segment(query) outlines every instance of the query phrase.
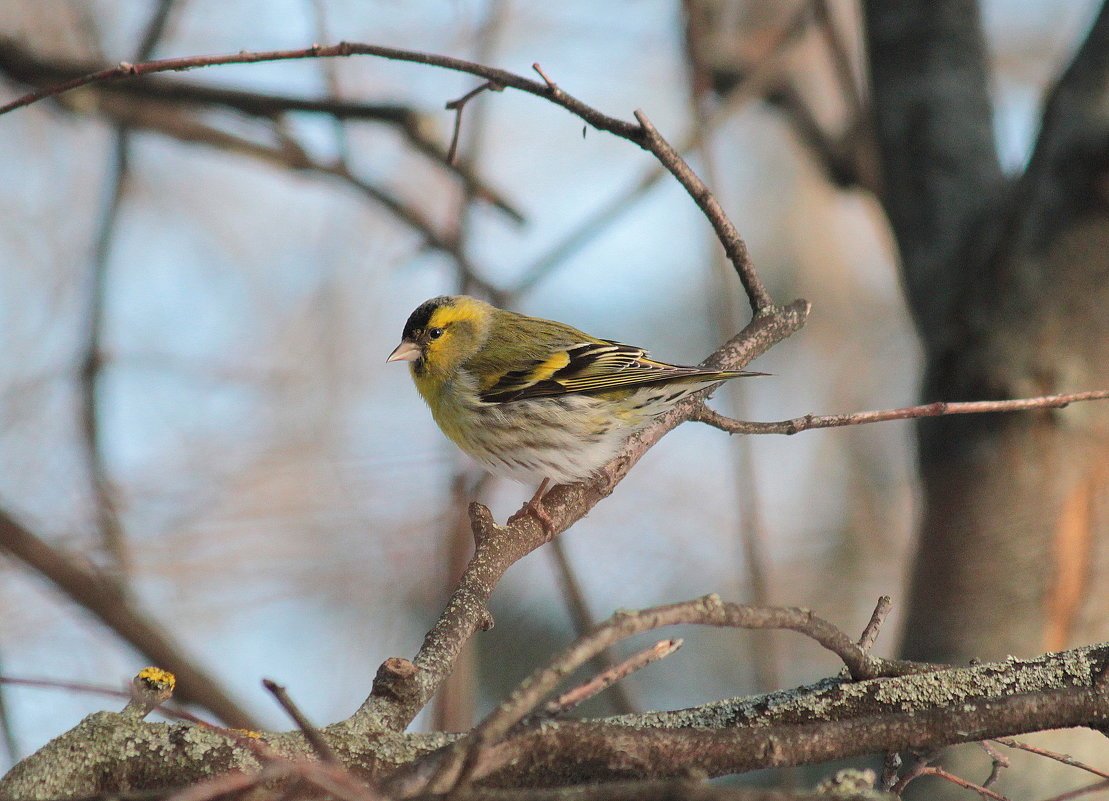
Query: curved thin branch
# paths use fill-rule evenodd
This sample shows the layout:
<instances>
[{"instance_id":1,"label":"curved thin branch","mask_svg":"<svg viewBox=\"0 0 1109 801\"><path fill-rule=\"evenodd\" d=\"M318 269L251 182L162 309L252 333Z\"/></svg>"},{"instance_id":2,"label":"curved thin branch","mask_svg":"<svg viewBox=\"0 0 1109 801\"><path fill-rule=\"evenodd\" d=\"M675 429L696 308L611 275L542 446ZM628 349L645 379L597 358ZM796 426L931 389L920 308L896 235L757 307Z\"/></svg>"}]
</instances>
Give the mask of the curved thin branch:
<instances>
[{"instance_id":1,"label":"curved thin branch","mask_svg":"<svg viewBox=\"0 0 1109 801\"><path fill-rule=\"evenodd\" d=\"M723 602L717 595L711 594L694 600L632 612L620 611L558 655L548 666L534 672L483 721L452 746L449 753L439 765L429 790L444 792L455 788L481 761L485 751L498 742L558 687L564 678L602 650L625 638L661 627L680 624L694 624L754 629L784 629L804 634L839 657L856 680L934 670L936 666L878 659L870 656L844 632L805 608L757 607Z\"/></svg>"},{"instance_id":2,"label":"curved thin branch","mask_svg":"<svg viewBox=\"0 0 1109 801\"><path fill-rule=\"evenodd\" d=\"M642 128L644 136L643 146L655 155L671 172L687 191L712 225L748 296L752 310L756 314L772 305L772 300L767 289L755 271L746 244L724 212L715 196L673 147L663 138L641 110L637 109L634 113Z\"/></svg>"},{"instance_id":3,"label":"curved thin branch","mask_svg":"<svg viewBox=\"0 0 1109 801\"><path fill-rule=\"evenodd\" d=\"M359 55L366 55L433 66L474 75L496 84L541 96L567 109L598 129L608 131L622 137L638 141L641 132L637 125L604 114L550 84L537 82L508 71L453 57L369 44L342 42L328 47L317 45L300 49L253 52L244 50L239 53L162 59L133 64L126 62L30 92L0 107L0 115L89 84L115 81L142 75L171 71L179 72L209 66Z\"/></svg>"},{"instance_id":4,"label":"curved thin branch","mask_svg":"<svg viewBox=\"0 0 1109 801\"><path fill-rule=\"evenodd\" d=\"M687 190L712 224L748 295L752 310L757 314L772 307L769 293L754 269L744 242L709 190L677 152L658 133L642 113L637 111L638 125L605 114L564 91L548 77L541 83L511 72L452 57L369 44L342 42L337 45L325 47L317 45L303 49L186 57L133 64L128 62L29 93L0 107L0 115L33 103L89 84L115 81L159 72L188 70L208 66L358 55L366 55L433 66L474 75L500 88L511 88L541 97L566 109L594 127L626 139L653 153Z\"/></svg>"},{"instance_id":5,"label":"curved thin branch","mask_svg":"<svg viewBox=\"0 0 1109 801\"><path fill-rule=\"evenodd\" d=\"M940 402L896 409L823 416L810 414L788 420L773 422L756 422L735 420L722 415L703 405L695 409L690 419L707 424L732 434L777 434L792 435L805 430L863 424L886 421L963 414L994 413L1065 407L1075 402L1109 399L1109 389L1075 393L996 401Z\"/></svg>"}]
</instances>

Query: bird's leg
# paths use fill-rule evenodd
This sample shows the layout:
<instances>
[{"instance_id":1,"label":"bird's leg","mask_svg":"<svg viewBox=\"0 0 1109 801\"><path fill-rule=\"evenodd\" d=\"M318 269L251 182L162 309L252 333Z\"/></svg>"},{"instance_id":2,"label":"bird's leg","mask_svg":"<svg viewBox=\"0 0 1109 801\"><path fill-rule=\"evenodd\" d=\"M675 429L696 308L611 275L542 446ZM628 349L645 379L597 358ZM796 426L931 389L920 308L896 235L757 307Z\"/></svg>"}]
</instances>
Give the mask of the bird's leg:
<instances>
[{"instance_id":1,"label":"bird's leg","mask_svg":"<svg viewBox=\"0 0 1109 801\"><path fill-rule=\"evenodd\" d=\"M550 482L549 478L544 478L535 493L516 514L510 518L509 523L530 512L540 523L547 535L548 542L556 535L555 524L542 503L543 496Z\"/></svg>"}]
</instances>

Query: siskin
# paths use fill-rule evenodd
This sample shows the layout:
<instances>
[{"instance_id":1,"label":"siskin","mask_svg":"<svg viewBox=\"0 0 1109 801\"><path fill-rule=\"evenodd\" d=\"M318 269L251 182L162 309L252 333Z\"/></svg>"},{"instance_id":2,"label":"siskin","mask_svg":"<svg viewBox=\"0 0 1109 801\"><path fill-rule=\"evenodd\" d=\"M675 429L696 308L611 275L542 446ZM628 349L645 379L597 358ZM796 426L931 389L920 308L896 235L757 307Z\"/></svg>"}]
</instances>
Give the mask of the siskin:
<instances>
[{"instance_id":1,"label":"siskin","mask_svg":"<svg viewBox=\"0 0 1109 801\"><path fill-rule=\"evenodd\" d=\"M400 343L386 361L408 361L414 382L442 432L492 473L540 486L528 506L550 534L553 525L539 502L548 483L569 483L586 479L618 454L627 438L688 395L711 384L742 376L765 375L746 371L721 371L652 361L643 349L590 336L566 324L503 310L468 296L440 296L422 303L407 319Z\"/></svg>"}]
</instances>

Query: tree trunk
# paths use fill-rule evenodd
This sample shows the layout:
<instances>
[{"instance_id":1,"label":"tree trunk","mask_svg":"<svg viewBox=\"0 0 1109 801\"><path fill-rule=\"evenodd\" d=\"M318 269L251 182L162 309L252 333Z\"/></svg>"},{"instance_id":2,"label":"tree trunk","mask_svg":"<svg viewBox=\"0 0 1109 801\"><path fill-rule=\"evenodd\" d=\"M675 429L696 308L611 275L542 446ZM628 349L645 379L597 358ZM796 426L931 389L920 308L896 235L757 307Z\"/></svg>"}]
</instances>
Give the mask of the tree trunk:
<instances>
[{"instance_id":1,"label":"tree trunk","mask_svg":"<svg viewBox=\"0 0 1109 801\"><path fill-rule=\"evenodd\" d=\"M970 0L919 3L902 0L870 0L865 5L876 130L884 183L883 201L898 243L907 293L925 349L924 401L1011 398L1109 386L1109 10L1102 6L1087 39L1049 97L1036 150L1024 174L1009 184L1002 182L993 139L983 41L976 4ZM918 425L922 520L902 646L904 657L955 663L1033 653L1106 638L1109 597L1101 590L1109 574L1109 407L1096 405L1027 414L936 418ZM1039 762L1036 770L1009 771L1030 784L1000 790L1023 798L1062 789L1062 778ZM1104 737L1094 736L1104 757Z\"/></svg>"}]
</instances>

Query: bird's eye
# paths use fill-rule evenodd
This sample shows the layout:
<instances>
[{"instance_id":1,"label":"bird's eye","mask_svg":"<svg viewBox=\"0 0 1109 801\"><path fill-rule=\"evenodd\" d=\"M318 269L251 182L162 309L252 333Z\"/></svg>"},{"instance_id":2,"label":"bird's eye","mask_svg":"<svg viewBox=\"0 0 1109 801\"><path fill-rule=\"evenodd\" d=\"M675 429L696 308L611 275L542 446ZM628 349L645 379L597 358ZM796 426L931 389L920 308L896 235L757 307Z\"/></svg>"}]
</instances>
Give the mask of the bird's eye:
<instances>
[{"instance_id":1,"label":"bird's eye","mask_svg":"<svg viewBox=\"0 0 1109 801\"><path fill-rule=\"evenodd\" d=\"M427 334L428 338L434 340L440 338L444 332L443 328L436 327L428 330Z\"/></svg>"}]
</instances>

